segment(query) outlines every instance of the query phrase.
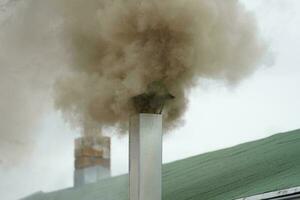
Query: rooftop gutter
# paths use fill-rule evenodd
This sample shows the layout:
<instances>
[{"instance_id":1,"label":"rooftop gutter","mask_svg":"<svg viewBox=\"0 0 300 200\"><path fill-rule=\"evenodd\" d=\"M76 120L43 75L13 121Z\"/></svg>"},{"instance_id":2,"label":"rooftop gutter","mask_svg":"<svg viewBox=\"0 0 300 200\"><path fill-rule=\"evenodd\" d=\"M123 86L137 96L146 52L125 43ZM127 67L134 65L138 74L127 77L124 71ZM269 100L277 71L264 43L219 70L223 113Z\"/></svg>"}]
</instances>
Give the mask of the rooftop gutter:
<instances>
[{"instance_id":1,"label":"rooftop gutter","mask_svg":"<svg viewBox=\"0 0 300 200\"><path fill-rule=\"evenodd\" d=\"M291 188L275 191L270 192L257 195L255 195L250 197L240 198L235 200L293 200L291 199L295 200L300 199L300 186L296 187Z\"/></svg>"}]
</instances>

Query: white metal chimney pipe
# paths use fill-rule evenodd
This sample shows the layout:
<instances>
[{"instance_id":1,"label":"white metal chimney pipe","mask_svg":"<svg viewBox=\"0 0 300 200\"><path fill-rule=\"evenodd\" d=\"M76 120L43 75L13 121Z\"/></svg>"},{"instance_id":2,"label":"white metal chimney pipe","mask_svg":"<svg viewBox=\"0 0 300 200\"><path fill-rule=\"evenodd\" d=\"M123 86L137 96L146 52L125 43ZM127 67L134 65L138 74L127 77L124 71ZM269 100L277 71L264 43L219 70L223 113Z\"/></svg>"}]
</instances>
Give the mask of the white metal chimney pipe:
<instances>
[{"instance_id":1,"label":"white metal chimney pipe","mask_svg":"<svg viewBox=\"0 0 300 200\"><path fill-rule=\"evenodd\" d=\"M134 116L130 119L129 142L129 194L130 200L161 200L162 192L162 123L162 115L158 114L139 114Z\"/></svg>"}]
</instances>

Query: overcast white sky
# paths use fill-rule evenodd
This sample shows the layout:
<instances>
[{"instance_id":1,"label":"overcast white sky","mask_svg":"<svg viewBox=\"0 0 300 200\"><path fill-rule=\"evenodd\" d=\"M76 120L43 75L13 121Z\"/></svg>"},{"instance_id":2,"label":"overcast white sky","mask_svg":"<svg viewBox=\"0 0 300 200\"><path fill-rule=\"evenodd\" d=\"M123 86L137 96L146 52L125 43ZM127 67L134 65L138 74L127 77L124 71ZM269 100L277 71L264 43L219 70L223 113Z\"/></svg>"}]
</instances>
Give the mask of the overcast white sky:
<instances>
[{"instance_id":1,"label":"overcast white sky","mask_svg":"<svg viewBox=\"0 0 300 200\"><path fill-rule=\"evenodd\" d=\"M214 150L265 137L276 133L300 128L300 34L298 30L300 26L300 1L296 0L241 0L246 7L256 15L262 35L268 42L272 51L272 59L270 59L270 66L262 68L235 88L227 88L220 84L209 81L203 81L202 85L192 91L188 111L185 117L185 124L179 129L164 137L163 155L164 163ZM50 191L72 186L73 182L73 140L77 133L66 125L59 114L53 111L45 116L37 131L39 133L38 144L32 156L28 157L27 161L12 169L0 169L0 198L4 200L13 200L39 190ZM127 136L114 137L112 141L112 171L114 175L126 173L128 169L128 151Z\"/></svg>"}]
</instances>

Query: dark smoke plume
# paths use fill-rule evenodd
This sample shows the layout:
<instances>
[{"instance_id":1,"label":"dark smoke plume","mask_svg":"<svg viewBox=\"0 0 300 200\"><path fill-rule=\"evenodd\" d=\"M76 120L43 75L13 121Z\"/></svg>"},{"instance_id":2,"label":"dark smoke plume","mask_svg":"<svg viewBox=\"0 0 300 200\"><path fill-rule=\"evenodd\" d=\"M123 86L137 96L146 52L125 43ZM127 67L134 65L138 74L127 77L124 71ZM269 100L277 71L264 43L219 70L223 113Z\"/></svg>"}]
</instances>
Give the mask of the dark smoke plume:
<instances>
[{"instance_id":1,"label":"dark smoke plume","mask_svg":"<svg viewBox=\"0 0 300 200\"><path fill-rule=\"evenodd\" d=\"M132 105L131 97L143 93L151 82L160 80L177 99L169 103L164 111L166 127L170 128L177 125L187 106L189 90L196 85L199 79L206 78L220 80L231 84L237 83L255 70L265 51L265 47L258 35L255 20L236 0L221 1L217 0L133 0L74 1L59 0L57 6L64 15L65 40L73 60L70 66L72 74L60 80L57 85L56 106L65 113L66 118L84 129L92 129L110 126L122 126L127 123L128 119L135 111Z\"/></svg>"},{"instance_id":2,"label":"dark smoke plume","mask_svg":"<svg viewBox=\"0 0 300 200\"><path fill-rule=\"evenodd\" d=\"M265 52L265 46L257 34L256 23L252 15L245 11L237 0L88 0L14 0L5 5L1 4L0 26L0 90L1 94L0 139L1 164L12 157L19 159L18 154L28 155L36 137L33 133L44 112L51 107L51 89L54 88L54 99L56 108L64 113L65 118L86 133L92 133L106 127L120 127L124 132L129 116L136 112L130 98L145 92L149 84L154 81L161 81L176 98L168 103L164 110L165 124L167 128L174 128L187 108L189 90L200 82L201 78L215 79L234 85L255 71Z\"/></svg>"}]
</instances>

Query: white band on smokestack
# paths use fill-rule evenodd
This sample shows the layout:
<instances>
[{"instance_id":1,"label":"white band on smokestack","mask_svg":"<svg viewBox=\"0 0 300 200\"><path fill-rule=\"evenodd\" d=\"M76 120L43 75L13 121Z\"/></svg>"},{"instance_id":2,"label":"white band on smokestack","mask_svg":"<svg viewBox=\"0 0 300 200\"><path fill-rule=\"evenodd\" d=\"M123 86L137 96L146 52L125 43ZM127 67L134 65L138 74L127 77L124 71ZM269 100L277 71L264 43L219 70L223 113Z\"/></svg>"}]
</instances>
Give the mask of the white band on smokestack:
<instances>
[{"instance_id":1,"label":"white band on smokestack","mask_svg":"<svg viewBox=\"0 0 300 200\"><path fill-rule=\"evenodd\" d=\"M139 114L130 118L129 144L129 192L130 200L161 200L162 192L162 180L161 176L162 172L162 115L156 114Z\"/></svg>"}]
</instances>

